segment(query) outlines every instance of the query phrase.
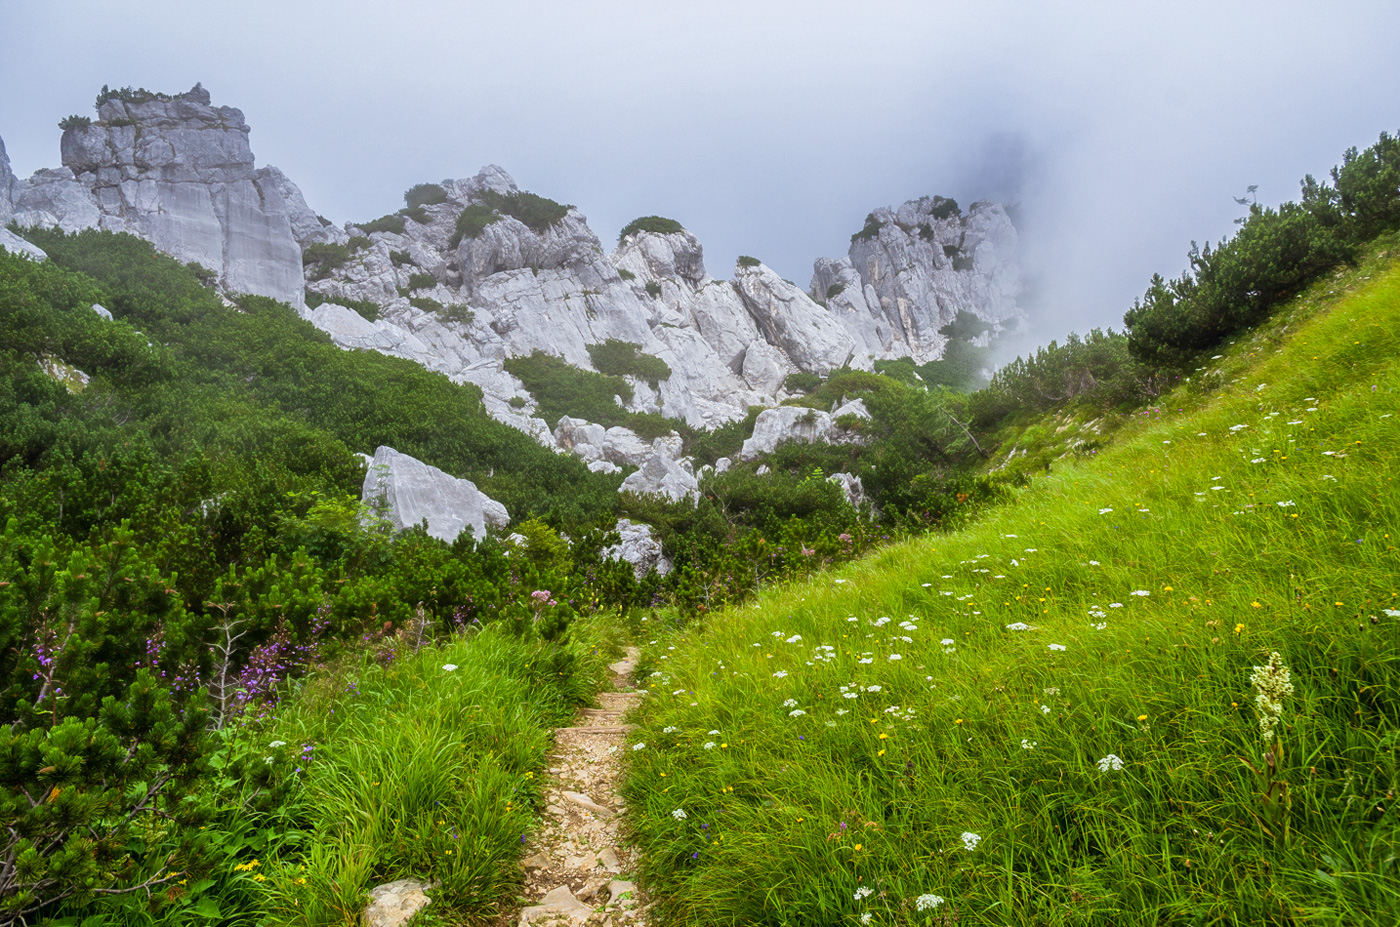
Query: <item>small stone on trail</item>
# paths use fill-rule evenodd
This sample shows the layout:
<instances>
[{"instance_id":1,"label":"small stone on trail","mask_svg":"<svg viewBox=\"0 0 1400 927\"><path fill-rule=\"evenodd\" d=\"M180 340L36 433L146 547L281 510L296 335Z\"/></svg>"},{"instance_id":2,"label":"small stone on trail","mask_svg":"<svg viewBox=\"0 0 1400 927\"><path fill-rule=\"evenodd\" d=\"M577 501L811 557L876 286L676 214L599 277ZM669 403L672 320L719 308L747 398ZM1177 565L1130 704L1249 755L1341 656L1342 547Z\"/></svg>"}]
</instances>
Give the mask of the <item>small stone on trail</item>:
<instances>
[{"instance_id":1,"label":"small stone on trail","mask_svg":"<svg viewBox=\"0 0 1400 927\"><path fill-rule=\"evenodd\" d=\"M610 903L617 903L620 896L630 893L635 897L636 889L635 883L625 880L614 880L609 883L609 889L611 897Z\"/></svg>"},{"instance_id":2,"label":"small stone on trail","mask_svg":"<svg viewBox=\"0 0 1400 927\"><path fill-rule=\"evenodd\" d=\"M573 922L582 923L593 913L593 909L579 901L574 896L566 884L554 889L543 897L538 905L527 907L521 911L520 927L562 914Z\"/></svg>"},{"instance_id":3,"label":"small stone on trail","mask_svg":"<svg viewBox=\"0 0 1400 927\"><path fill-rule=\"evenodd\" d=\"M613 873L620 872L621 868L616 854L612 847L602 849L598 855L598 861L604 868Z\"/></svg>"},{"instance_id":4,"label":"small stone on trail","mask_svg":"<svg viewBox=\"0 0 1400 927\"><path fill-rule=\"evenodd\" d=\"M563 791L562 796L567 800L593 813L600 818L605 820L612 817L614 813L609 809L596 803L586 795L571 791Z\"/></svg>"},{"instance_id":5,"label":"small stone on trail","mask_svg":"<svg viewBox=\"0 0 1400 927\"><path fill-rule=\"evenodd\" d=\"M542 853L536 853L535 855L525 860L523 866L528 869L544 869L549 867L550 863L546 856Z\"/></svg>"}]
</instances>

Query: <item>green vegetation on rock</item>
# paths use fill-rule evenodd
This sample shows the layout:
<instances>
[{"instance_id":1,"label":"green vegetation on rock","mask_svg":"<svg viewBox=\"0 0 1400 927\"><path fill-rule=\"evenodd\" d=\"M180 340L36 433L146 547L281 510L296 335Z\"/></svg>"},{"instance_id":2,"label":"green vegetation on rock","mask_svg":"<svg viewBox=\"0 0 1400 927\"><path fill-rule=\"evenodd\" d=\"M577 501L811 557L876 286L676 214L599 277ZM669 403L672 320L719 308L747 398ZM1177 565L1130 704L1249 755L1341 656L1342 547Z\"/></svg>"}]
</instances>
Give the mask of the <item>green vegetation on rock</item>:
<instances>
[{"instance_id":1,"label":"green vegetation on rock","mask_svg":"<svg viewBox=\"0 0 1400 927\"><path fill-rule=\"evenodd\" d=\"M676 220L658 216L645 216L633 220L624 227L619 234L619 243L630 236L642 232L649 232L661 235L679 233L685 231L684 227Z\"/></svg>"}]
</instances>

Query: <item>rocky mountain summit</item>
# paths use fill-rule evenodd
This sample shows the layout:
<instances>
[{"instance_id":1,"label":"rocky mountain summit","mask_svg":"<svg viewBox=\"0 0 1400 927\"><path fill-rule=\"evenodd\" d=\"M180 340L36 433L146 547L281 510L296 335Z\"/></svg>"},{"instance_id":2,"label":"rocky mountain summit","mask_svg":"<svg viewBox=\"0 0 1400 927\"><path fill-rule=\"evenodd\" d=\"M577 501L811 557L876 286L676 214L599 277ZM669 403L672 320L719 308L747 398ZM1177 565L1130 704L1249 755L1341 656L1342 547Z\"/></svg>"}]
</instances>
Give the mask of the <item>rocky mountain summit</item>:
<instances>
[{"instance_id":1,"label":"rocky mountain summit","mask_svg":"<svg viewBox=\"0 0 1400 927\"><path fill-rule=\"evenodd\" d=\"M222 286L231 291L266 295L302 306L301 252L290 223L294 214L309 212L300 194L275 167L256 168L248 139L250 129L238 108L211 106L208 92L199 85L176 97L139 91L105 91L99 98L96 122L83 116L66 119L60 147L63 167L38 171L27 181L15 182L6 159L0 171L0 218L23 226L58 227L70 232L93 227L136 234L183 261L197 263L217 273Z\"/></svg>"},{"instance_id":2,"label":"rocky mountain summit","mask_svg":"<svg viewBox=\"0 0 1400 927\"><path fill-rule=\"evenodd\" d=\"M577 209L522 190L503 169L490 165L469 178L417 185L405 195L407 208L373 221L334 226L311 211L295 184L274 167L256 167L242 111L213 104L200 85L179 96L102 88L95 120L74 116L62 122L61 168L42 170L22 182L12 176L0 141L0 219L30 226L127 231L213 271L222 289L285 299L343 348L373 350L405 358L481 388L486 411L557 449L582 455L597 469L647 467L672 496L690 494L690 467L676 464L680 444L646 442L623 426L548 415L507 362L543 354L583 371L599 371L599 346L625 347L651 366L652 374L624 373L618 413L656 413L702 429L744 417L751 406L774 406L787 397L791 374L826 374L843 367L870 369L877 360L909 357L920 363L940 357L947 339L939 330L965 311L987 324L984 340L1020 321L1016 232L1003 206L979 201L963 212L953 200L930 196L871 213L842 259L819 258L806 291L750 256L740 258L729 279L710 277L699 240L676 221L649 216L630 224L609 252ZM768 434L765 444L802 435Z\"/></svg>"}]
</instances>

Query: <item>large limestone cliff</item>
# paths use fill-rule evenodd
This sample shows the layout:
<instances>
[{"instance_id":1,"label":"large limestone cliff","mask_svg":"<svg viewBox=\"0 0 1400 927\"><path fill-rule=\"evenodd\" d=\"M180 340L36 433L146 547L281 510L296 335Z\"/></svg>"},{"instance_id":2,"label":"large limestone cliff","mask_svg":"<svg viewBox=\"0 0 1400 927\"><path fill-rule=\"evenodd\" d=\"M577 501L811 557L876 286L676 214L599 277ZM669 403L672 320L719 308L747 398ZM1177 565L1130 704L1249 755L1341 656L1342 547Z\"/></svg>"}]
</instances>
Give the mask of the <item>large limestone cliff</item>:
<instances>
[{"instance_id":1,"label":"large limestone cliff","mask_svg":"<svg viewBox=\"0 0 1400 927\"><path fill-rule=\"evenodd\" d=\"M12 194L14 218L21 226L59 227L71 231L94 227L136 234L183 261L194 261L217 272L224 288L302 304L301 248L292 230L293 222L305 222L308 211L298 191L274 168L257 169L248 143L249 128L238 108L211 106L208 92L198 85L184 95L130 94L112 96L100 104L96 122L67 127L61 141L62 168L40 170Z\"/></svg>"}]
</instances>

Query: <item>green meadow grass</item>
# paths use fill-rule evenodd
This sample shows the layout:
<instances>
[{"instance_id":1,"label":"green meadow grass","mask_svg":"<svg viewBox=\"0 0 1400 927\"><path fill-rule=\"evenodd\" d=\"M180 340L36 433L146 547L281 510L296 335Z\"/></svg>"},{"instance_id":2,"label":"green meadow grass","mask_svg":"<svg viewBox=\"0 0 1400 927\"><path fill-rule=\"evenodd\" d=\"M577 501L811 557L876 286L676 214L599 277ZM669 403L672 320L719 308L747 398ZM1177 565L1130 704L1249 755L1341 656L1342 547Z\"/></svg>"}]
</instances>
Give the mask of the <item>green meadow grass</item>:
<instances>
[{"instance_id":1,"label":"green meadow grass","mask_svg":"<svg viewBox=\"0 0 1400 927\"><path fill-rule=\"evenodd\" d=\"M1052 473L959 531L904 543L807 584L784 587L644 648L649 698L632 739L625 793L659 922L681 924L1393 925L1400 921L1400 551L1400 365L1400 270L1391 250L1313 288L1265 328L1242 338L1163 403L1162 413L1124 424L1097 457L1055 462ZM1278 768L1269 776L1250 675L1278 652L1295 688L1283 704Z\"/></svg>"},{"instance_id":2,"label":"green meadow grass","mask_svg":"<svg viewBox=\"0 0 1400 927\"><path fill-rule=\"evenodd\" d=\"M409 877L435 882L433 917L437 923L479 922L498 913L498 903L514 898L524 837L534 827L541 770L553 728L568 721L602 684L613 649L603 623L579 620L564 647L515 638L497 625L404 655L383 666L367 655L316 674L267 721L238 729L226 753L250 752L291 774L291 794L266 814L234 814L244 827L227 827L216 839L234 845L241 898L225 895L223 915L267 924L342 925L357 923L365 892L376 884ZM264 783L245 780L241 801L252 808Z\"/></svg>"}]
</instances>

